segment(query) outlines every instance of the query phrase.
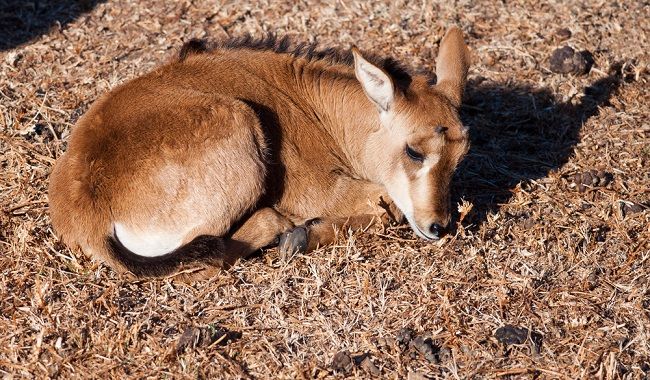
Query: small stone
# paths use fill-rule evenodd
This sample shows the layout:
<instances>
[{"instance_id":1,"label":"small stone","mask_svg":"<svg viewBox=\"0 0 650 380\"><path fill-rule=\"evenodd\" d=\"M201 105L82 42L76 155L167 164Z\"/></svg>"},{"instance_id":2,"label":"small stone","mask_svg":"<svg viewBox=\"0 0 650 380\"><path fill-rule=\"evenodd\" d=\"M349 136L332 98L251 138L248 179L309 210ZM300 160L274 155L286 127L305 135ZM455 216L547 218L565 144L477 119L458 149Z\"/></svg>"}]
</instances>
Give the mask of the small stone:
<instances>
[{"instance_id":1,"label":"small stone","mask_svg":"<svg viewBox=\"0 0 650 380\"><path fill-rule=\"evenodd\" d=\"M598 285L598 275L599 275L598 271L592 271L587 278L586 285L588 290L591 291L595 289Z\"/></svg>"},{"instance_id":2,"label":"small stone","mask_svg":"<svg viewBox=\"0 0 650 380\"><path fill-rule=\"evenodd\" d=\"M371 361L369 356L366 356L363 360L360 365L361 368L370 374L374 376L380 376L381 372L379 368Z\"/></svg>"},{"instance_id":3,"label":"small stone","mask_svg":"<svg viewBox=\"0 0 650 380\"><path fill-rule=\"evenodd\" d=\"M354 363L348 351L340 351L334 355L331 365L332 369L340 372L347 373L351 371L354 365Z\"/></svg>"},{"instance_id":4,"label":"small stone","mask_svg":"<svg viewBox=\"0 0 650 380\"><path fill-rule=\"evenodd\" d=\"M574 174L573 176L569 177L572 182L570 187L577 189L579 192L583 192L590 188L599 187L603 187L608 185L612 182L614 177L612 173L607 172L603 170L591 170L583 172Z\"/></svg>"},{"instance_id":5,"label":"small stone","mask_svg":"<svg viewBox=\"0 0 650 380\"><path fill-rule=\"evenodd\" d=\"M568 46L567 46L554 50L550 58L550 69L552 72L566 74L572 73L573 74L584 74L589 71L590 65L584 54L574 51L574 49Z\"/></svg>"},{"instance_id":6,"label":"small stone","mask_svg":"<svg viewBox=\"0 0 650 380\"><path fill-rule=\"evenodd\" d=\"M422 336L418 336L410 342L410 346L414 348L428 361L432 363L438 362L438 358L436 357L436 353L438 350L434 346L430 338L426 338Z\"/></svg>"},{"instance_id":7,"label":"small stone","mask_svg":"<svg viewBox=\"0 0 650 380\"><path fill-rule=\"evenodd\" d=\"M441 347L439 352L438 355L440 362L444 363L452 360L452 353L450 349L446 347Z\"/></svg>"},{"instance_id":8,"label":"small stone","mask_svg":"<svg viewBox=\"0 0 650 380\"><path fill-rule=\"evenodd\" d=\"M573 181L575 184L579 184L582 183L583 179L582 178L582 173L576 173L573 177Z\"/></svg>"},{"instance_id":9,"label":"small stone","mask_svg":"<svg viewBox=\"0 0 650 380\"><path fill-rule=\"evenodd\" d=\"M645 210L646 208L647 207L643 205L632 201L620 201L619 205L621 214L622 217L626 217L628 215L641 212Z\"/></svg>"},{"instance_id":10,"label":"small stone","mask_svg":"<svg viewBox=\"0 0 650 380\"><path fill-rule=\"evenodd\" d=\"M528 329L511 325L506 325L497 329L494 335L498 341L506 346L525 343L529 337L531 342L534 346L534 350L539 353L542 343L542 335L536 332L528 330Z\"/></svg>"},{"instance_id":11,"label":"small stone","mask_svg":"<svg viewBox=\"0 0 650 380\"><path fill-rule=\"evenodd\" d=\"M565 28L561 28L556 31L556 33L557 37L561 40L565 40L570 38L572 36L572 32L569 29Z\"/></svg>"},{"instance_id":12,"label":"small stone","mask_svg":"<svg viewBox=\"0 0 650 380\"><path fill-rule=\"evenodd\" d=\"M200 336L200 329L192 326L186 328L176 344L176 349L177 353L182 353L188 348L194 348L198 343Z\"/></svg>"},{"instance_id":13,"label":"small stone","mask_svg":"<svg viewBox=\"0 0 650 380\"><path fill-rule=\"evenodd\" d=\"M401 328L396 337L397 342L402 345L408 345L412 339L413 335L413 331L409 328Z\"/></svg>"},{"instance_id":14,"label":"small stone","mask_svg":"<svg viewBox=\"0 0 650 380\"><path fill-rule=\"evenodd\" d=\"M423 374L418 372L408 372L407 376L407 380L428 380L429 378Z\"/></svg>"},{"instance_id":15,"label":"small stone","mask_svg":"<svg viewBox=\"0 0 650 380\"><path fill-rule=\"evenodd\" d=\"M603 187L608 185L613 179L613 174L610 173L603 170L592 170L591 172L593 177L596 179L595 184L595 186L599 186Z\"/></svg>"},{"instance_id":16,"label":"small stone","mask_svg":"<svg viewBox=\"0 0 650 380\"><path fill-rule=\"evenodd\" d=\"M522 344L525 342L528 336L529 330L525 328L518 327L510 325L506 325L501 327L496 330L495 335L498 341L505 345Z\"/></svg>"}]
</instances>

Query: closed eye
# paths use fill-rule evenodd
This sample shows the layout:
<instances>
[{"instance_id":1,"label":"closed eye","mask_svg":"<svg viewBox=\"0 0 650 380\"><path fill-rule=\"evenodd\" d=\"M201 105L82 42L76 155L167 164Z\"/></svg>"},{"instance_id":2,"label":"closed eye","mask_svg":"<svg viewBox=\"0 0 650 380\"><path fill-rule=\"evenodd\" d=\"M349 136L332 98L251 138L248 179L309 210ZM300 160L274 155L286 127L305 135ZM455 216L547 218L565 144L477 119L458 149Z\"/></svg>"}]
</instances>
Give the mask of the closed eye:
<instances>
[{"instance_id":1,"label":"closed eye","mask_svg":"<svg viewBox=\"0 0 650 380\"><path fill-rule=\"evenodd\" d=\"M406 145L405 150L406 155L412 160L421 163L424 161L424 156L422 153L418 152L412 148L408 145Z\"/></svg>"}]
</instances>

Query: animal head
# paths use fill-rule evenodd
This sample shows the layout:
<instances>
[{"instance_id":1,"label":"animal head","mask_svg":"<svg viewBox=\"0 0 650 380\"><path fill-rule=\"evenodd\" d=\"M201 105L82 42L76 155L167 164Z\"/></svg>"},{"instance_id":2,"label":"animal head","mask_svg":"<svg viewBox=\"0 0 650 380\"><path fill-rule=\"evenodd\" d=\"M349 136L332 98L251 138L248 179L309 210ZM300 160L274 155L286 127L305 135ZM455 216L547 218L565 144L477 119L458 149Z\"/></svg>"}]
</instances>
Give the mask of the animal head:
<instances>
[{"instance_id":1,"label":"animal head","mask_svg":"<svg viewBox=\"0 0 650 380\"><path fill-rule=\"evenodd\" d=\"M468 134L458 115L470 60L469 53L460 30L454 27L448 31L442 40L436 66L437 84L431 85L425 76L414 76L407 89L402 91L396 88L395 82L385 71L366 60L357 50L353 49L356 76L368 98L376 106L381 126L367 141L365 153L366 161L380 162L380 180L397 206L405 215L411 227L418 236L428 240L437 239L450 223L450 183L457 166L468 150Z\"/></svg>"}]
</instances>

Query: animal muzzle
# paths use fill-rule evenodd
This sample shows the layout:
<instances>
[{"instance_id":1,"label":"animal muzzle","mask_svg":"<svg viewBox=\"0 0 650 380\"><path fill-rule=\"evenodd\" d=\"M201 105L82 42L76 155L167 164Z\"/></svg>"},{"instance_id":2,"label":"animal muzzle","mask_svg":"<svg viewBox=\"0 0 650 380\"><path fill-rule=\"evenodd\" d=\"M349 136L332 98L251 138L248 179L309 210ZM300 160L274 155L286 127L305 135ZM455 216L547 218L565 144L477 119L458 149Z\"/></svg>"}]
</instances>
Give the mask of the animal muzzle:
<instances>
[{"instance_id":1,"label":"animal muzzle","mask_svg":"<svg viewBox=\"0 0 650 380\"><path fill-rule=\"evenodd\" d=\"M430 224L428 230L429 234L432 238L436 240L443 236L446 232L447 228L439 224L434 222L435 223Z\"/></svg>"},{"instance_id":2,"label":"animal muzzle","mask_svg":"<svg viewBox=\"0 0 650 380\"><path fill-rule=\"evenodd\" d=\"M422 213L420 218L416 216L411 224L412 227L419 236L427 240L437 240L443 237L447 233L451 223L451 215L446 208L442 210L439 209L433 212Z\"/></svg>"},{"instance_id":3,"label":"animal muzzle","mask_svg":"<svg viewBox=\"0 0 650 380\"><path fill-rule=\"evenodd\" d=\"M438 240L446 234L449 226L448 218L443 221L438 221L422 223L418 223L407 216L407 218L411 227L418 236L426 240Z\"/></svg>"}]
</instances>

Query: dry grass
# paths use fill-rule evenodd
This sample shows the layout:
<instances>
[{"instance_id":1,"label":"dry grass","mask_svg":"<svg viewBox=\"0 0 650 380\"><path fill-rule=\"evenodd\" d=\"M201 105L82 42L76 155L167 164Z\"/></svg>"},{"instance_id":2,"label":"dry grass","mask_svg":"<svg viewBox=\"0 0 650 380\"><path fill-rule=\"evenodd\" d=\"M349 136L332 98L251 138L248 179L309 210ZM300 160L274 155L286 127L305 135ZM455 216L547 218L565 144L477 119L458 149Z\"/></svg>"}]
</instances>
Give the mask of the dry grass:
<instances>
[{"instance_id":1,"label":"dry grass","mask_svg":"<svg viewBox=\"0 0 650 380\"><path fill-rule=\"evenodd\" d=\"M210 1L115 0L106 3L41 1L38 10L25 1L2 1L0 16L5 32L0 39L0 187L0 374L8 377L299 378L346 376L331 367L332 358L339 350L369 357L383 377L518 378L648 378L650 369L650 211L641 205L650 202L649 6L640 1L563 4L532 1L503 2L441 1L336 1L225 3ZM73 123L95 98L119 83L147 71L171 57L185 39L273 31L329 46L358 46L391 55L415 67L431 69L443 31L454 22L464 27L475 56L463 117L471 127L473 147L458 176L454 189L464 217L455 234L442 244L424 245L405 227L392 227L380 233L342 237L340 244L285 261L272 249L209 281L188 285L166 280L132 282L58 244L49 224L46 191L48 174L55 159L65 150L65 140ZM593 53L595 64L588 76L556 75L548 70L551 51L566 44ZM240 338L213 342L198 335L183 352L176 349L188 325L215 330L217 325L242 334ZM404 326L432 340L435 360L430 361L394 340ZM495 338L495 329L508 324L524 327L541 337L541 346L531 341L506 347ZM594 169L612 174L612 183L577 191L574 174ZM347 376L370 377L370 367L353 366ZM573 36L562 42L559 28L568 28Z\"/></svg>"}]
</instances>

